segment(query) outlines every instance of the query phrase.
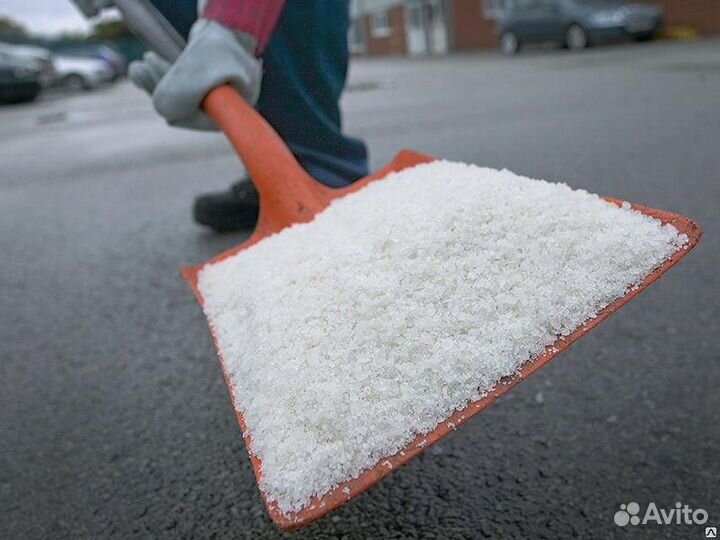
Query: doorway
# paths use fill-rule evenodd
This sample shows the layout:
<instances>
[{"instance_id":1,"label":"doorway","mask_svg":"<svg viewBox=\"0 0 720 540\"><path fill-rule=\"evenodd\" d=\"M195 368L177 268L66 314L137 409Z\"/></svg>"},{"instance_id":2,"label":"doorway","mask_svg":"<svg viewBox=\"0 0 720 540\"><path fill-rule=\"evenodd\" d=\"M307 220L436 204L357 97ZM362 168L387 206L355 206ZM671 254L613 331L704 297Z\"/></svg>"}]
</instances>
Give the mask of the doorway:
<instances>
[{"instance_id":1,"label":"doorway","mask_svg":"<svg viewBox=\"0 0 720 540\"><path fill-rule=\"evenodd\" d=\"M417 0L406 4L405 11L405 23L407 50L408 54L412 56L432 54L436 55L448 53L448 45L447 12L444 0Z\"/></svg>"}]
</instances>

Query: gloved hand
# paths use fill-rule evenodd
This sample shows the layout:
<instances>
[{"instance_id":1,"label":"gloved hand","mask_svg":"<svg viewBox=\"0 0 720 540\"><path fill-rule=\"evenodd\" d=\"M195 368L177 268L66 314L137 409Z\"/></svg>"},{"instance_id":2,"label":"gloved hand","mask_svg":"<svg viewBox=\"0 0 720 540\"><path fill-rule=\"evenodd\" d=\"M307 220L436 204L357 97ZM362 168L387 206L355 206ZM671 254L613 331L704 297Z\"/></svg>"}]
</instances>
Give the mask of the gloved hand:
<instances>
[{"instance_id":1,"label":"gloved hand","mask_svg":"<svg viewBox=\"0 0 720 540\"><path fill-rule=\"evenodd\" d=\"M147 53L141 61L130 63L129 76L136 85L152 95L154 107L171 125L193 129L215 129L213 122L200 109L201 102L210 90L224 83L229 83L251 104L255 104L259 96L262 73L261 62L252 55L256 45L256 39L248 34L234 31L214 21L200 18L192 27L187 46L172 66L154 53Z\"/></svg>"},{"instance_id":2,"label":"gloved hand","mask_svg":"<svg viewBox=\"0 0 720 540\"><path fill-rule=\"evenodd\" d=\"M112 0L72 0L78 7L85 16L89 17L93 17L99 14L102 9L107 8L112 6Z\"/></svg>"}]
</instances>

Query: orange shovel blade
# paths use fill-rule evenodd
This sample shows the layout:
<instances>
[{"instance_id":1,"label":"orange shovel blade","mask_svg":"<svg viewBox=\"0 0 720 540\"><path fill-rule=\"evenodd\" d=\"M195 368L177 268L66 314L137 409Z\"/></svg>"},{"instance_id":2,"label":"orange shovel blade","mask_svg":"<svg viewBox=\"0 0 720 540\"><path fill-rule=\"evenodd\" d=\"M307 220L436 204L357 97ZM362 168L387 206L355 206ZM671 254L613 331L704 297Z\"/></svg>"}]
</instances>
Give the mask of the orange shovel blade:
<instances>
[{"instance_id":1,"label":"orange shovel blade","mask_svg":"<svg viewBox=\"0 0 720 540\"><path fill-rule=\"evenodd\" d=\"M471 402L435 427L431 432L418 436L397 454L382 459L374 466L322 496L311 499L301 511L286 515L261 492L270 516L279 528L289 531L305 526L357 496L457 428L526 378L541 368L653 283L696 246L702 234L700 228L689 219L681 215L633 204L634 209L659 220L664 224L670 223L680 232L686 234L689 240L685 246L647 276L640 285L602 310L594 319L587 321L567 337L559 339L541 355L528 361L517 373L500 380L493 390L479 400ZM210 262L217 262L234 255L291 224L309 221L335 199L363 188L370 182L381 180L390 173L423 163L434 161L431 157L405 150L398 153L391 163L376 173L360 180L347 188L335 190L319 186L294 164L284 155L273 161L273 171L269 179L260 155L260 168L253 170L246 155L248 151L246 142L235 139L236 122L246 122L249 107L237 102L231 91L221 88L210 94L206 100L205 109L221 126L241 154L260 193L261 207L259 223L253 235L245 242L215 257ZM232 385L222 354L213 335L223 373L248 451L253 447L242 412L235 407ZM198 272L205 265L183 268L181 273L191 286L199 303L203 304L203 298L197 287ZM257 481L262 477L262 461L249 451L252 465ZM254 140L269 136L262 125L255 125L261 133L248 138ZM275 151L276 140L267 139L260 142L271 147L270 154ZM248 131L248 123L242 123L242 130ZM606 199L620 205L620 200ZM252 117L250 122L258 122L257 118ZM247 138L246 132L238 135Z\"/></svg>"}]
</instances>

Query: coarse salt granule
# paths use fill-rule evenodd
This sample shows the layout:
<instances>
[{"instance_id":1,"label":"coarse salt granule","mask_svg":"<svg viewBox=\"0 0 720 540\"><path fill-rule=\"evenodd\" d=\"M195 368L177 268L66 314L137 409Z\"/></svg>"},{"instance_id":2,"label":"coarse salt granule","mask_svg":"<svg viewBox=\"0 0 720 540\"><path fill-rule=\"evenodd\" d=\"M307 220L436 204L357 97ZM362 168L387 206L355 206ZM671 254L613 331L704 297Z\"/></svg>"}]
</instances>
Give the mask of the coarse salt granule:
<instances>
[{"instance_id":1,"label":"coarse salt granule","mask_svg":"<svg viewBox=\"0 0 720 540\"><path fill-rule=\"evenodd\" d=\"M586 192L501 171L458 163L438 161L405 169L333 203L310 223L295 225L223 261L205 266L199 275L198 287L233 388L235 405L243 414L252 442L251 450L262 462L261 490L285 512L300 510L313 495L321 495L404 447L416 434L428 432L451 413L485 394L503 377L512 373L562 335L566 335L642 280L687 241L676 229L624 206L620 208Z\"/></svg>"}]
</instances>

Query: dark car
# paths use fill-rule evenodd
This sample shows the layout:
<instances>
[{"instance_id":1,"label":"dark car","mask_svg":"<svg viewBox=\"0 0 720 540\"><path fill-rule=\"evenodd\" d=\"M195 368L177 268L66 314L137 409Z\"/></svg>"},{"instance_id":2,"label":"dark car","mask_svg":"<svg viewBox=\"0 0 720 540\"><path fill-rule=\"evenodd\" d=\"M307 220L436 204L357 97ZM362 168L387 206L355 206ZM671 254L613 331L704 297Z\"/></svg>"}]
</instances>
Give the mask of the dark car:
<instances>
[{"instance_id":1,"label":"dark car","mask_svg":"<svg viewBox=\"0 0 720 540\"><path fill-rule=\"evenodd\" d=\"M620 0L514 0L501 18L499 28L500 49L507 54L516 54L524 44L556 42L570 49L581 49L598 42L626 38L641 40L652 39L662 24L662 10L654 5Z\"/></svg>"},{"instance_id":2,"label":"dark car","mask_svg":"<svg viewBox=\"0 0 720 540\"><path fill-rule=\"evenodd\" d=\"M0 52L0 103L16 103L34 100L38 96L41 91L42 87L41 81L42 73L33 61L20 58Z\"/></svg>"},{"instance_id":3,"label":"dark car","mask_svg":"<svg viewBox=\"0 0 720 540\"><path fill-rule=\"evenodd\" d=\"M53 59L51 51L46 48L28 44L20 44L0 42L0 53L10 56L21 61L26 61L35 68L40 71L40 83L44 87L52 86L55 82L56 76L54 69Z\"/></svg>"}]
</instances>

